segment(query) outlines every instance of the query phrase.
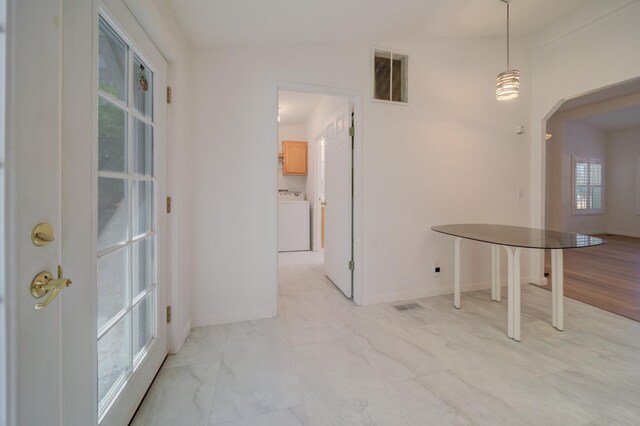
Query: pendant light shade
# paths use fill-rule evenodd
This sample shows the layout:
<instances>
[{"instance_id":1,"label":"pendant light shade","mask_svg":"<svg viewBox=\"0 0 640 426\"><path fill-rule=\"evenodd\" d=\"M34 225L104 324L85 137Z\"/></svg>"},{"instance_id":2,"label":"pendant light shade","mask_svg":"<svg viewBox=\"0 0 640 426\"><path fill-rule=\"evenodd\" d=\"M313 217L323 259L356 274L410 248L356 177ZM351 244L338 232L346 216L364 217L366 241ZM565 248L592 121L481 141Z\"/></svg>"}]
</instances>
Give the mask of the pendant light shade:
<instances>
[{"instance_id":1,"label":"pendant light shade","mask_svg":"<svg viewBox=\"0 0 640 426\"><path fill-rule=\"evenodd\" d=\"M520 74L518 70L510 69L509 58L510 60L509 53L510 48L509 39L509 0L499 0L507 4L507 70L498 74L496 84L496 99L502 101L517 98L519 94L520 78Z\"/></svg>"},{"instance_id":2,"label":"pendant light shade","mask_svg":"<svg viewBox=\"0 0 640 426\"><path fill-rule=\"evenodd\" d=\"M497 75L496 90L496 100L508 100L513 99L518 97L519 93L519 88L520 74L518 70L508 70L501 73Z\"/></svg>"}]
</instances>

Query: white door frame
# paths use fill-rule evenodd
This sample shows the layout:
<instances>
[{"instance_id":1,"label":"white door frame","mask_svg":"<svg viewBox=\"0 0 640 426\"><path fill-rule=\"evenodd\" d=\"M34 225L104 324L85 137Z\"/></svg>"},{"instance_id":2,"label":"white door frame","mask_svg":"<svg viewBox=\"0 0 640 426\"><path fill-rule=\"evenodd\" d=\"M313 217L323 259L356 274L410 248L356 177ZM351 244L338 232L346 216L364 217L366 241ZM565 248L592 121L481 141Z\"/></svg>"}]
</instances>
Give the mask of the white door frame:
<instances>
[{"instance_id":1,"label":"white door frame","mask_svg":"<svg viewBox=\"0 0 640 426\"><path fill-rule=\"evenodd\" d=\"M320 203L319 198L321 183L319 178L322 162L321 156L322 150L321 142L326 133L326 129L314 137L316 145L316 168L315 191L315 200L312 200L316 213L313 218L312 225L312 250L318 252L323 251L321 244L322 233L321 226L322 221L321 212L322 207Z\"/></svg>"},{"instance_id":2,"label":"white door frame","mask_svg":"<svg viewBox=\"0 0 640 426\"><path fill-rule=\"evenodd\" d=\"M281 90L324 94L324 95L341 97L349 99L353 106L355 128L353 158L353 165L354 169L353 180L354 189L353 208L353 260L355 265L353 273L353 300L358 305L362 304L362 203L362 118L363 114L362 103L362 95L360 91L347 89L343 89L324 86L282 81L277 81L272 92L273 99L272 106L272 116L277 118L278 110L278 92ZM272 138L274 145L274 158L277 158L279 151L279 143L277 133L277 120L273 119ZM277 243L274 247L276 270L274 294L275 306L277 306L278 281L277 276ZM277 174L277 162L274 162L273 179ZM277 196L277 182L272 193L275 199ZM277 213L275 213L276 220L274 224L277 230ZM277 208L277 198L273 208Z\"/></svg>"},{"instance_id":3,"label":"white door frame","mask_svg":"<svg viewBox=\"0 0 640 426\"><path fill-rule=\"evenodd\" d=\"M166 250L167 262L167 304L172 306L172 322L167 324L167 349L170 354L178 353L191 329L190 292L188 286L191 281L191 270L189 262L188 243L189 236L185 232L188 227L187 219L188 193L179 191L187 180L188 166L185 159L185 145L188 141L187 134L189 116L186 107L188 76L187 52L183 50L189 47L181 44L171 27L165 20L153 0L123 0L149 37L154 43L167 62L167 85L172 87L173 99L167 110L167 142L168 146L167 183L167 195L172 198L172 212L167 217L167 246Z\"/></svg>"}]
</instances>

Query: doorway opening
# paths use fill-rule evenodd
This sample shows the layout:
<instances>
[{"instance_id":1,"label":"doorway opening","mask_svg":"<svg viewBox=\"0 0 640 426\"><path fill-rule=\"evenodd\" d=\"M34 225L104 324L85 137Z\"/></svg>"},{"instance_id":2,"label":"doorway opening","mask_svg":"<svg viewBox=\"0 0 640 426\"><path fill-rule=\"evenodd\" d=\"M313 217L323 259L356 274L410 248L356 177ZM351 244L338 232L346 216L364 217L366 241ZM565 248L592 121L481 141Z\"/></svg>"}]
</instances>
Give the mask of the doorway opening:
<instances>
[{"instance_id":1,"label":"doorway opening","mask_svg":"<svg viewBox=\"0 0 640 426\"><path fill-rule=\"evenodd\" d=\"M565 295L569 297L640 322L640 264L637 260L640 253L640 78L602 89L562 102L546 121L545 164L545 227L552 230L600 236L609 242L603 248L568 251L565 257ZM551 268L548 256L545 260L545 273Z\"/></svg>"},{"instance_id":2,"label":"doorway opening","mask_svg":"<svg viewBox=\"0 0 640 426\"><path fill-rule=\"evenodd\" d=\"M278 91L278 173L277 181L278 213L278 286L280 294L290 291L337 291L345 298L359 302L359 293L354 291L358 286L354 275L355 236L354 215L356 208L355 159L357 155L353 119L357 101L353 95L323 88L280 85Z\"/></svg>"}]
</instances>

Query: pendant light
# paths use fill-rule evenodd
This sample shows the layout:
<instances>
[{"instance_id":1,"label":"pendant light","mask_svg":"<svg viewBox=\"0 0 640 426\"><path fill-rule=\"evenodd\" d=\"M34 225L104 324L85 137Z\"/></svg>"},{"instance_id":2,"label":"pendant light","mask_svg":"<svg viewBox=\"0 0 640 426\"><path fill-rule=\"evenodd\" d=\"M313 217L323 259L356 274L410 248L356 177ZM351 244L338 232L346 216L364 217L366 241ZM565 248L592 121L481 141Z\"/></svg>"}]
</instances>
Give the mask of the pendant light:
<instances>
[{"instance_id":1,"label":"pendant light","mask_svg":"<svg viewBox=\"0 0 640 426\"><path fill-rule=\"evenodd\" d=\"M517 98L519 93L519 86L520 74L518 70L510 69L509 56L509 12L510 0L499 0L506 3L507 17L507 70L498 74L496 84L496 99L502 101Z\"/></svg>"}]
</instances>

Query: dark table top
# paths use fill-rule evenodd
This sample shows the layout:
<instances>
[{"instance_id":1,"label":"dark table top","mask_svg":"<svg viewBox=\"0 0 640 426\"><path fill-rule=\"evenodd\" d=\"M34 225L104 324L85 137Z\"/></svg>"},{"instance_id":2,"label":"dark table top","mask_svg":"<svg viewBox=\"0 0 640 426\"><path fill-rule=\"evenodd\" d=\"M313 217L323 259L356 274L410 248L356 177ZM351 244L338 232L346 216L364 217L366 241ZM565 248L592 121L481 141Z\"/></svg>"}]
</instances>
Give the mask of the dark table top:
<instances>
[{"instance_id":1,"label":"dark table top","mask_svg":"<svg viewBox=\"0 0 640 426\"><path fill-rule=\"evenodd\" d=\"M593 236L525 227L489 224L452 224L431 227L433 231L467 239L507 246L537 249L562 249L592 247L605 244L606 240Z\"/></svg>"}]
</instances>

